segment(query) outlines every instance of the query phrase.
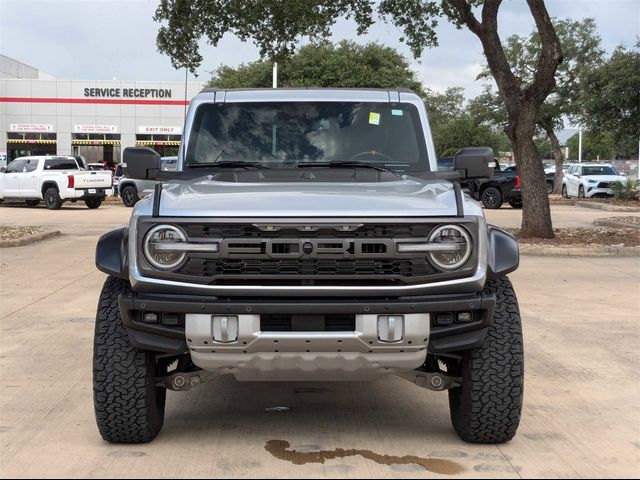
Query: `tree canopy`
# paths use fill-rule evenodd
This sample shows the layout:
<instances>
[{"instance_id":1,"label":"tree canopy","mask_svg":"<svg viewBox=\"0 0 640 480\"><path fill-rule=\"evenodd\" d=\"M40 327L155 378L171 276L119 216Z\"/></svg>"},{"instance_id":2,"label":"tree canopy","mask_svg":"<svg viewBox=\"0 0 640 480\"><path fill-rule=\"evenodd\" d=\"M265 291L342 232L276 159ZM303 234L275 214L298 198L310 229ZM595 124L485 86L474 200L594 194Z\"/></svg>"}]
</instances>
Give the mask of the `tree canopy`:
<instances>
[{"instance_id":1,"label":"tree canopy","mask_svg":"<svg viewBox=\"0 0 640 480\"><path fill-rule=\"evenodd\" d=\"M625 150L630 146L634 145L633 151L637 151L637 142L640 137L640 41L629 51L623 47L618 47L607 61L586 73L585 78L585 87L581 93L581 119L588 129L601 134L608 133Z\"/></svg>"},{"instance_id":2,"label":"tree canopy","mask_svg":"<svg viewBox=\"0 0 640 480\"><path fill-rule=\"evenodd\" d=\"M359 45L352 41L342 41L335 45L325 41L301 47L298 52L282 60L278 67L278 86L283 87L326 87L349 88L392 88L401 87L408 88L423 96L424 90L415 73L410 67L407 59L393 48L374 43ZM222 65L217 69L209 83L211 87L228 88L269 88L272 84L272 61L258 61L238 66L237 68Z\"/></svg>"}]
</instances>

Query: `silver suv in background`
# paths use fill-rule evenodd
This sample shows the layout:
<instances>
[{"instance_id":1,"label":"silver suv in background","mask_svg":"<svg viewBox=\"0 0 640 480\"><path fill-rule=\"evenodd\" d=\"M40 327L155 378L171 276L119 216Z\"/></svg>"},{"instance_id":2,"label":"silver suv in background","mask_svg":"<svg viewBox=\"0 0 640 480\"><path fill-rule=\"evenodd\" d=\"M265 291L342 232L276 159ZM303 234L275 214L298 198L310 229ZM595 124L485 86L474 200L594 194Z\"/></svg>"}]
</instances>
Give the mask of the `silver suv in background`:
<instances>
[{"instance_id":1,"label":"silver suv in background","mask_svg":"<svg viewBox=\"0 0 640 480\"><path fill-rule=\"evenodd\" d=\"M120 196L124 205L128 207L132 207L142 198L152 193L155 187L159 182L155 181L133 179L123 176L119 178L117 183L118 193ZM177 156L161 157L162 171L175 171L177 166Z\"/></svg>"}]
</instances>

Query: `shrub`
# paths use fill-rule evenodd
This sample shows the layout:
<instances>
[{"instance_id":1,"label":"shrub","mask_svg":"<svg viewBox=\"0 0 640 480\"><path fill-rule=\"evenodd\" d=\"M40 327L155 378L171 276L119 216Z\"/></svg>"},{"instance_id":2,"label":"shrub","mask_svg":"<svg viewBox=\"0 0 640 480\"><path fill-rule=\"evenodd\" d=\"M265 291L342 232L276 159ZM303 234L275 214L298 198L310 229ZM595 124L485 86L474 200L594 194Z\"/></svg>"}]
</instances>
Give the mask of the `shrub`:
<instances>
[{"instance_id":1,"label":"shrub","mask_svg":"<svg viewBox=\"0 0 640 480\"><path fill-rule=\"evenodd\" d=\"M630 200L640 200L640 186L639 182L629 179L626 184L619 182L615 183L612 187L613 192L616 199Z\"/></svg>"}]
</instances>

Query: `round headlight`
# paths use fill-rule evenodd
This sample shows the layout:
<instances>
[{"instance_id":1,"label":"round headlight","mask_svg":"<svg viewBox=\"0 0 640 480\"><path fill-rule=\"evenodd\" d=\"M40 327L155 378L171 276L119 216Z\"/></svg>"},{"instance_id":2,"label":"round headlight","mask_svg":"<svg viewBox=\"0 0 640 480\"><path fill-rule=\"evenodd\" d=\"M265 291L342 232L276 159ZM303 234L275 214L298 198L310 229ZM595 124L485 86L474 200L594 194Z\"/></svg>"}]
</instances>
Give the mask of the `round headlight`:
<instances>
[{"instance_id":1,"label":"round headlight","mask_svg":"<svg viewBox=\"0 0 640 480\"><path fill-rule=\"evenodd\" d=\"M428 252L428 257L431 263L437 268L442 271L452 271L460 268L466 263L471 255L472 251L471 239L467 231L462 227L455 225L445 225L434 229L429 238L429 243L442 246L443 250L439 251Z\"/></svg>"},{"instance_id":2,"label":"round headlight","mask_svg":"<svg viewBox=\"0 0 640 480\"><path fill-rule=\"evenodd\" d=\"M143 245L144 252L146 260L154 267L163 270L169 270L173 269L182 263L186 257L186 253L177 249L172 249L172 246L186 242L186 236L184 232L177 227L170 225L159 225L152 228L146 235Z\"/></svg>"}]
</instances>

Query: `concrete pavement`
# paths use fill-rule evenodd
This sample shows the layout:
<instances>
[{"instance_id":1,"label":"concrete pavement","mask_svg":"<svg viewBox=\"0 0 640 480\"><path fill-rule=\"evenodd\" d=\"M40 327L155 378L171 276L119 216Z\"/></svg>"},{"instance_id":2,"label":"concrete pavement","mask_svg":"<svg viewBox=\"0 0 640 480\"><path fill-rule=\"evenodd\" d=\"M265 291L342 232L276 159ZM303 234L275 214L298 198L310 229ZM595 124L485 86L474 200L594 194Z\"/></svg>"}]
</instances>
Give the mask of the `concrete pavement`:
<instances>
[{"instance_id":1,"label":"concrete pavement","mask_svg":"<svg viewBox=\"0 0 640 480\"><path fill-rule=\"evenodd\" d=\"M640 265L638 259L598 258L522 257L521 268L511 276L519 296L525 331L526 372L525 405L519 433L511 443L498 446L469 445L459 440L450 426L446 394L424 391L395 376L371 383L240 383L225 377L189 392L169 392L164 429L154 442L144 445L109 445L100 439L93 417L91 377L93 322L98 294L105 277L92 266L96 236L112 227L126 222L130 211L119 206L103 206L97 211L64 207L60 212L0 206L0 222L12 224L38 224L62 229L63 235L39 244L0 250L2 285L0 292L0 474L3 478L26 477L315 477L420 478L442 476L501 478L542 477L637 477L640 473L640 330L638 322ZM439 459L449 462L434 467L438 475L412 463L378 463L376 454ZM270 406L289 406L291 410L284 413L265 413ZM303 453L324 452L316 455L291 456L290 449ZM346 457L335 449L355 449ZM304 462L327 458L323 463Z\"/></svg>"}]
</instances>

